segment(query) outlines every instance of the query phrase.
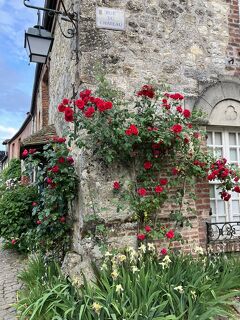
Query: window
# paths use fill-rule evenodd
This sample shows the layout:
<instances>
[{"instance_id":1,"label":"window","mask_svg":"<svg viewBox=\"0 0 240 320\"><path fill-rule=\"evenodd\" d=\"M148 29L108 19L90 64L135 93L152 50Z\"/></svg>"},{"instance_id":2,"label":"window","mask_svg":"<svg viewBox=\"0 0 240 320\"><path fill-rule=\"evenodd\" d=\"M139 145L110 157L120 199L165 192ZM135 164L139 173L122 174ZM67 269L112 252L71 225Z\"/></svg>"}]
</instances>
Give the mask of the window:
<instances>
[{"instance_id":1,"label":"window","mask_svg":"<svg viewBox=\"0 0 240 320\"><path fill-rule=\"evenodd\" d=\"M15 148L15 143L13 143L12 146L12 154L11 158L14 158Z\"/></svg>"},{"instance_id":2,"label":"window","mask_svg":"<svg viewBox=\"0 0 240 320\"><path fill-rule=\"evenodd\" d=\"M208 149L217 157L225 157L228 161L228 163L235 164L240 164L240 132L236 130L227 128L221 131L216 129L207 131L207 141ZM210 204L212 212L212 222L219 222L240 221L240 194L233 192L231 194L232 198L228 201L222 200L220 196L218 187L218 183L216 182L210 182Z\"/></svg>"}]
</instances>

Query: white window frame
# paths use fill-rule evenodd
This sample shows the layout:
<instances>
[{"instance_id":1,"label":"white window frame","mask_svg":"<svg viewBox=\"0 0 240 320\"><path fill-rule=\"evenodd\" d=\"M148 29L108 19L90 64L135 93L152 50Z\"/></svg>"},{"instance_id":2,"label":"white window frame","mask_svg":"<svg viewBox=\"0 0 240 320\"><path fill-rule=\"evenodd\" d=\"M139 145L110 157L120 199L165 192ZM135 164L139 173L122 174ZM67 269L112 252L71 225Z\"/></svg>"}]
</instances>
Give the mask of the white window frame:
<instances>
[{"instance_id":1,"label":"white window frame","mask_svg":"<svg viewBox=\"0 0 240 320\"><path fill-rule=\"evenodd\" d=\"M234 127L219 127L216 126L212 127L208 127L207 132L214 133L212 136L213 143L210 146L217 148L222 147L222 156L228 160L228 163L236 163L240 164L240 128ZM214 182L210 182L210 186L214 186L214 197L210 197L210 202L216 201L215 202L214 208L211 222L221 223L236 221L240 221L240 194L230 191L232 198L228 201L222 200L219 194L220 190L216 189L217 182L212 181ZM232 145L232 149L237 149L237 161L230 161L230 152L231 146L230 144L229 133L236 133L236 144ZM222 134L222 145L215 145L215 142L213 136L215 136L215 133L220 133ZM224 207L225 215L221 215L218 210L218 206L219 202L224 203ZM237 206L238 208L238 212L233 213L233 202L236 204L238 202ZM208 147L209 147L208 141L207 143Z\"/></svg>"}]
</instances>

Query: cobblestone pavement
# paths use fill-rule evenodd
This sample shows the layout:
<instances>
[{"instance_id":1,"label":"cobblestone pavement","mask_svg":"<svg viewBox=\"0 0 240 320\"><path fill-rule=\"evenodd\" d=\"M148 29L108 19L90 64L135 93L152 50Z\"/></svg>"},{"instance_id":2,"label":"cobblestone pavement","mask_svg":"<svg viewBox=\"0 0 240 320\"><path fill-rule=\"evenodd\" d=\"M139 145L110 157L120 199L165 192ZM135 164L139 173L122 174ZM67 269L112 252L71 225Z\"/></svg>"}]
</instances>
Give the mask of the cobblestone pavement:
<instances>
[{"instance_id":1,"label":"cobblestone pavement","mask_svg":"<svg viewBox=\"0 0 240 320\"><path fill-rule=\"evenodd\" d=\"M17 320L15 310L12 305L16 300L16 292L21 286L17 280L17 274L20 269L22 265L22 258L16 253L12 251L8 250L3 250L1 242L0 240L0 320Z\"/></svg>"}]
</instances>

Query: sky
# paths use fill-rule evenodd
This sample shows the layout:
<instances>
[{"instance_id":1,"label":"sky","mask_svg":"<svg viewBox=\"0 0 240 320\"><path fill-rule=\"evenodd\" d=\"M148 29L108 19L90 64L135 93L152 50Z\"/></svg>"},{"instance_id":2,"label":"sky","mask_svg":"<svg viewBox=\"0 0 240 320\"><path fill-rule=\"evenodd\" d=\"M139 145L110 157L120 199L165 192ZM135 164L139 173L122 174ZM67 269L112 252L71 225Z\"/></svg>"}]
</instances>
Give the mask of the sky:
<instances>
[{"instance_id":1,"label":"sky","mask_svg":"<svg viewBox=\"0 0 240 320\"><path fill-rule=\"evenodd\" d=\"M34 79L34 75L36 64L32 63L29 65L28 57L25 49L24 48L24 36L25 30L37 24L37 11L24 6L23 0L0 0L0 69L1 73L0 82L0 150L6 150L2 143L5 139L11 138L19 129L27 116L26 113L30 111L31 101L31 97ZM30 0L29 4L43 6L44 4L44 0Z\"/></svg>"}]
</instances>

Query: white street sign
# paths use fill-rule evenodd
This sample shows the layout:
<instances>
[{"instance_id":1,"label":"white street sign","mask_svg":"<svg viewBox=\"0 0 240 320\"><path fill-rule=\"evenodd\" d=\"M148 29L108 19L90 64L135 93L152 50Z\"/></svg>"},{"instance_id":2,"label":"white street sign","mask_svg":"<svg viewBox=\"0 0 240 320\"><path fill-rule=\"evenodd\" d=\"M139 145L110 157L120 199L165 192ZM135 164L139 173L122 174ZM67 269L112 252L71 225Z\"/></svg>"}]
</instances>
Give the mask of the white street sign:
<instances>
[{"instance_id":1,"label":"white street sign","mask_svg":"<svg viewBox=\"0 0 240 320\"><path fill-rule=\"evenodd\" d=\"M96 7L96 24L97 28L109 29L116 30L125 30L125 11L120 9L111 8L103 7Z\"/></svg>"}]
</instances>

